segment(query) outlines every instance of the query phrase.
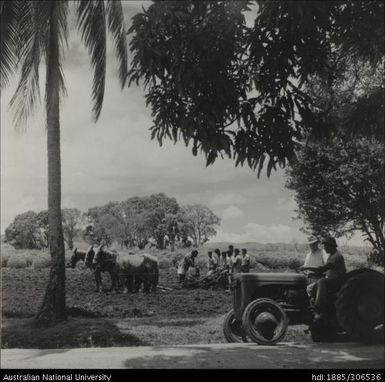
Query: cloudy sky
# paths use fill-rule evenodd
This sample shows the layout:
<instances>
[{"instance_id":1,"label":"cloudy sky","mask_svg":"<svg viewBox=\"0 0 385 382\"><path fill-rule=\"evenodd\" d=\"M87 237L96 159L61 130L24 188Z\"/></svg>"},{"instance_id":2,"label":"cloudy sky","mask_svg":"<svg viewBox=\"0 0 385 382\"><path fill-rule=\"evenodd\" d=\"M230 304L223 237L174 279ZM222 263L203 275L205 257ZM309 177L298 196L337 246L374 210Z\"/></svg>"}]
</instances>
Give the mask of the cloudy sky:
<instances>
[{"instance_id":1,"label":"cloudy sky","mask_svg":"<svg viewBox=\"0 0 385 382\"><path fill-rule=\"evenodd\" d=\"M133 196L141 196L162 192L177 199L180 205L202 203L210 207L223 220L214 241L248 242L255 241L263 243L305 241L305 237L299 230L301 222L293 220L295 205L292 193L284 188L285 180L283 171L273 173L269 179L263 174L260 179L248 168L235 167L231 160L222 160L207 168L203 156L193 157L190 148L186 148L182 142L175 144L167 143L160 147L156 141L150 141L149 128L152 124L150 112L146 107L142 88L134 86L121 91L117 77L117 64L111 44L108 52L107 81L104 104L100 119L96 124L92 122L91 85L92 81L88 56L76 32L71 30L68 49L65 56L64 69L68 95L63 100L61 109L62 179L62 207L76 207L84 211L93 206L105 204L109 201L121 201ZM18 213L30 210L40 211L47 208L47 183L46 134L42 107L38 106L35 116L24 132L15 131L12 122L12 113L8 105L14 89L14 84L1 93L1 233ZM126 21L128 26L132 16L141 9L142 2L124 2ZM358 236L350 244L361 244ZM44 67L40 76L44 79Z\"/></svg>"}]
</instances>

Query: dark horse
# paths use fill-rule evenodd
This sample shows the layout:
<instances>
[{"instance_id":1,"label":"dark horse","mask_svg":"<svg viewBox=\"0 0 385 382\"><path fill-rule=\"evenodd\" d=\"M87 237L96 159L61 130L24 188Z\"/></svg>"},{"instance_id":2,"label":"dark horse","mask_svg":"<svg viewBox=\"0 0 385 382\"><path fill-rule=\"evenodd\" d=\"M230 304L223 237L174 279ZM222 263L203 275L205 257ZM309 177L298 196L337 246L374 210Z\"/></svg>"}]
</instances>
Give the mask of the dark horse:
<instances>
[{"instance_id":1,"label":"dark horse","mask_svg":"<svg viewBox=\"0 0 385 382\"><path fill-rule=\"evenodd\" d=\"M106 272L110 273L111 278L111 282L113 283L114 277L112 273L100 267L94 266L93 261L95 256L95 252L92 244L86 251L82 251L75 248L73 249L69 264L70 268L75 268L76 264L80 261L84 261L85 265L93 272L95 280L96 286L96 291L99 292L103 288L102 281L101 272ZM113 286L112 284L111 289L112 291Z\"/></svg>"},{"instance_id":2,"label":"dark horse","mask_svg":"<svg viewBox=\"0 0 385 382\"><path fill-rule=\"evenodd\" d=\"M93 265L97 267L101 267L110 271L114 276L113 287L118 288L119 280L120 276L124 278L125 290L137 292L139 290L142 283L144 284L143 288L143 292L148 293L151 289L155 292L158 281L159 273L158 264L157 260L149 255L143 254L139 255L121 254L108 250L103 245L95 249L95 255L93 261Z\"/></svg>"},{"instance_id":3,"label":"dark horse","mask_svg":"<svg viewBox=\"0 0 385 382\"><path fill-rule=\"evenodd\" d=\"M75 248L72 250L72 254L68 265L72 268L75 268L76 264L80 261L83 261L88 268L92 269L92 262L94 255L93 247L91 246L90 246L87 251L82 251ZM86 260L87 257L87 262Z\"/></svg>"},{"instance_id":4,"label":"dark horse","mask_svg":"<svg viewBox=\"0 0 385 382\"><path fill-rule=\"evenodd\" d=\"M110 291L114 290L118 293L120 284L119 281L119 266L116 261L117 253L104 248L104 245L101 245L94 250L94 254L92 262L93 267L101 272L108 272L111 277L111 286Z\"/></svg>"}]
</instances>

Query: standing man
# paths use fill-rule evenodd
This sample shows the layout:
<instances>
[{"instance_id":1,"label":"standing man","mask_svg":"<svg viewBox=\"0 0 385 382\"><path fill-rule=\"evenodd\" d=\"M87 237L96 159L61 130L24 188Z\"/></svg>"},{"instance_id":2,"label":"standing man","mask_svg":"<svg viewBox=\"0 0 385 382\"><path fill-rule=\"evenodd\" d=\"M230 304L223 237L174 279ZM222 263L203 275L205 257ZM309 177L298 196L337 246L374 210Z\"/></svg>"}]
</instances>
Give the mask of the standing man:
<instances>
[{"instance_id":1,"label":"standing man","mask_svg":"<svg viewBox=\"0 0 385 382\"><path fill-rule=\"evenodd\" d=\"M227 254L224 250L221 254L220 258L219 265L221 269L221 270L225 270L227 267Z\"/></svg>"},{"instance_id":2,"label":"standing man","mask_svg":"<svg viewBox=\"0 0 385 382\"><path fill-rule=\"evenodd\" d=\"M198 250L194 250L189 254L185 255L181 262L179 264L177 272L179 277L179 283L183 285L185 282L187 272L190 267L195 267L196 269L195 260L198 254Z\"/></svg>"},{"instance_id":3,"label":"standing man","mask_svg":"<svg viewBox=\"0 0 385 382\"><path fill-rule=\"evenodd\" d=\"M208 264L207 262L208 267L208 271L207 276L209 276L213 274L216 270L218 265L218 262L216 256L214 258L212 251L209 251L208 254Z\"/></svg>"},{"instance_id":4,"label":"standing man","mask_svg":"<svg viewBox=\"0 0 385 382\"><path fill-rule=\"evenodd\" d=\"M315 316L315 320L319 320L325 312L332 294L336 293L340 287L346 274L346 268L344 258L341 253L337 249L337 245L336 241L333 237L329 236L322 241L325 251L329 256L325 265L318 267L309 267L305 269L312 271L317 274L325 274L325 277L319 279L316 283L314 288L315 298L314 306Z\"/></svg>"},{"instance_id":5,"label":"standing man","mask_svg":"<svg viewBox=\"0 0 385 382\"><path fill-rule=\"evenodd\" d=\"M230 291L230 287L232 279L233 265L233 263L232 250L229 249L226 254L226 260L227 278L227 287L228 287L227 291ZM231 247L233 246L229 246L229 248Z\"/></svg>"},{"instance_id":6,"label":"standing man","mask_svg":"<svg viewBox=\"0 0 385 382\"><path fill-rule=\"evenodd\" d=\"M222 267L221 254L220 250L217 247L214 251L214 253L216 257L218 265L218 267Z\"/></svg>"},{"instance_id":7,"label":"standing man","mask_svg":"<svg viewBox=\"0 0 385 382\"><path fill-rule=\"evenodd\" d=\"M249 273L250 269L250 257L247 253L247 249L243 248L241 252L242 252L241 268L241 272L244 273Z\"/></svg>"},{"instance_id":8,"label":"standing man","mask_svg":"<svg viewBox=\"0 0 385 382\"><path fill-rule=\"evenodd\" d=\"M241 272L242 262L242 257L238 248L237 247L234 251L234 254L232 258L232 274L234 275Z\"/></svg>"}]
</instances>

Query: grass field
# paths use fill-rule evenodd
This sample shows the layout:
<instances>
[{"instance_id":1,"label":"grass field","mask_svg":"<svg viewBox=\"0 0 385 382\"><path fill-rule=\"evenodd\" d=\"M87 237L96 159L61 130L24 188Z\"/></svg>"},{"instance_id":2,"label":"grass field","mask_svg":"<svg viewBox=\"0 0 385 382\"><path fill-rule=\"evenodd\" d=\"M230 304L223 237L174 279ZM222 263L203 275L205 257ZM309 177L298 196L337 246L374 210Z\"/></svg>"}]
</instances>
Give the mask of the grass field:
<instances>
[{"instance_id":1,"label":"grass field","mask_svg":"<svg viewBox=\"0 0 385 382\"><path fill-rule=\"evenodd\" d=\"M43 298L49 275L49 252L16 250L6 244L2 244L2 348L59 348L97 346L176 345L174 344L213 343L225 342L222 332L223 317L232 308L232 295L222 290L188 289L179 289L174 264L180 258L190 250L178 249L173 253L169 251L147 250L158 257L160 265L160 285L168 287L171 291L159 291L155 294L145 295L141 293L133 294L96 293L93 274L81 263L74 269L66 268L66 295L69 317L68 321L50 328L44 328L36 326L33 319ZM238 248L247 248L252 258L253 272L293 272L296 267L302 264L307 248L299 245L244 243ZM345 256L348 269L366 266L366 255L364 249L350 248L341 248ZM294 326L290 328L285 340L303 343L310 341L308 335L304 334L305 326ZM224 249L228 247L227 243L216 243L199 248L198 263L205 274L207 250L215 248ZM82 250L87 246L83 243L78 243ZM104 281L109 282L104 275Z\"/></svg>"}]
</instances>

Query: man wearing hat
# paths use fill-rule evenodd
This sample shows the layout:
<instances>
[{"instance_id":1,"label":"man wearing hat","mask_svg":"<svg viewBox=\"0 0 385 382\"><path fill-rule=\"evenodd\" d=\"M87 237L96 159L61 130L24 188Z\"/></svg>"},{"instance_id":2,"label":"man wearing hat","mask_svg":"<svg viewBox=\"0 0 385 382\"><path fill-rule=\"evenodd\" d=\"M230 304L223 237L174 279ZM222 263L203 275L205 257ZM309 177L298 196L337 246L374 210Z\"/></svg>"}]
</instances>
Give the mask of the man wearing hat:
<instances>
[{"instance_id":1,"label":"man wearing hat","mask_svg":"<svg viewBox=\"0 0 385 382\"><path fill-rule=\"evenodd\" d=\"M317 281L314 290L315 296L314 309L316 314L314 318L319 319L327 306L330 299L331 295L337 292L343 281L346 272L346 268L344 258L337 249L337 245L336 241L333 237L329 236L322 241L325 251L329 256L325 265L318 267L311 267L303 268L313 272L316 274L324 274L326 276Z\"/></svg>"},{"instance_id":2,"label":"man wearing hat","mask_svg":"<svg viewBox=\"0 0 385 382\"><path fill-rule=\"evenodd\" d=\"M303 267L314 267L316 268L325 265L327 258L327 257L324 251L318 246L320 241L319 239L313 236L311 237L310 237L307 243L310 247L310 251L306 256Z\"/></svg>"},{"instance_id":3,"label":"man wearing hat","mask_svg":"<svg viewBox=\"0 0 385 382\"><path fill-rule=\"evenodd\" d=\"M317 268L325 265L327 258L327 254L323 250L318 247L319 242L320 242L318 238L313 236L309 238L307 243L310 248L310 252L306 255L304 263L302 267L299 268L304 271L307 268ZM323 275L321 274L317 274L313 272L308 272L307 275L308 282L307 293L311 296L313 295L313 291L315 284Z\"/></svg>"}]
</instances>

